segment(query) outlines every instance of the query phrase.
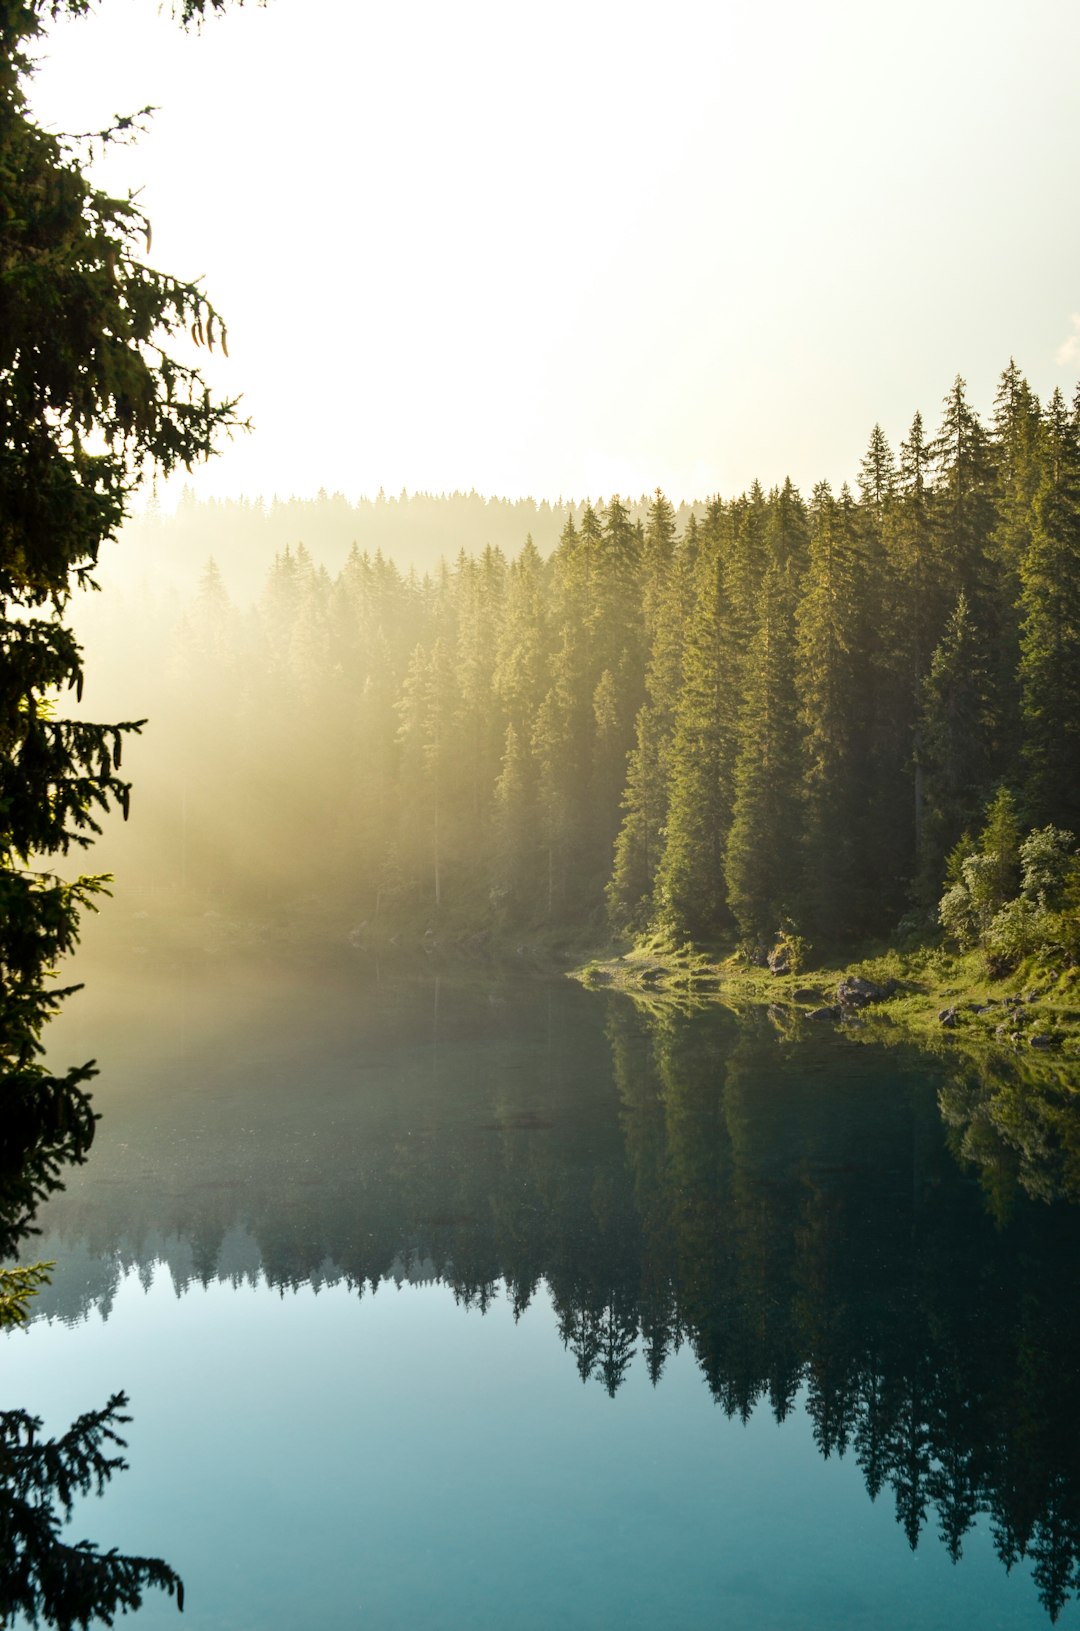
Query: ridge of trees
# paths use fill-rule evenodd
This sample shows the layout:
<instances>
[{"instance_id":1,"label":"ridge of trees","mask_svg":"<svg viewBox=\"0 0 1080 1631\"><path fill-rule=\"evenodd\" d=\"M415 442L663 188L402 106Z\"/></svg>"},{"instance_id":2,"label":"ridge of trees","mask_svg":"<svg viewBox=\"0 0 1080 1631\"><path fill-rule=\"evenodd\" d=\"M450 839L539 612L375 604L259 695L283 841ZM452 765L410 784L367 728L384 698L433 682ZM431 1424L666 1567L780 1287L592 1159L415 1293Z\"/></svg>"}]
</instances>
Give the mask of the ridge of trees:
<instances>
[{"instance_id":1,"label":"ridge of trees","mask_svg":"<svg viewBox=\"0 0 1080 1631\"><path fill-rule=\"evenodd\" d=\"M977 832L999 788L1010 789L1021 827L1080 832L1080 400L1039 402L1010 362L988 427L981 423L959 378L946 396L939 433L928 437L918 414L896 454L875 426L854 492L819 483L806 501L790 482L677 514L661 492L636 516L617 497L569 516L549 560L529 540L514 558L491 544L422 576L356 547L333 577L299 544L277 554L255 608L240 612L211 563L175 643L169 694L154 707L171 762L160 771L186 782L184 835L163 798L149 831L159 881L183 852L186 880L212 899L232 893L255 898L329 891L363 923L415 917L523 927L546 923L663 931L681 940L758 942L789 920L807 935L841 939L891 931L907 913L933 923L950 856L966 832Z\"/></svg>"}]
</instances>

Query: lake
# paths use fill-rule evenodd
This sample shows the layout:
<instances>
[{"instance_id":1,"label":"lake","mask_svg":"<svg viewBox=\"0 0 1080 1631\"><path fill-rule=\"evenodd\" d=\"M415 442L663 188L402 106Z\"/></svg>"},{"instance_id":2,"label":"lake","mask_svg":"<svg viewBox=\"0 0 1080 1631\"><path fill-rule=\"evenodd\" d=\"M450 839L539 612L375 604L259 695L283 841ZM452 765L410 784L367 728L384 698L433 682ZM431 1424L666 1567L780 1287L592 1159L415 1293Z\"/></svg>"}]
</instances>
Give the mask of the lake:
<instances>
[{"instance_id":1,"label":"lake","mask_svg":"<svg viewBox=\"0 0 1080 1631\"><path fill-rule=\"evenodd\" d=\"M1080 1208L1032 1193L1061 1152L996 1130L974 1084L917 1055L826 1034L795 1041L765 1015L640 1013L628 998L515 966L346 956L286 965L241 955L103 960L52 1031L58 1063L98 1057L100 1127L89 1161L43 1209L24 1258L57 1261L28 1330L2 1337L5 1401L39 1413L53 1433L121 1388L130 1396L129 1469L76 1508L70 1536L167 1559L184 1578L190 1627L538 1631L556 1628L1004 1628L1080 1624ZM151 1591L137 1623L174 1625L176 1604Z\"/></svg>"}]
</instances>

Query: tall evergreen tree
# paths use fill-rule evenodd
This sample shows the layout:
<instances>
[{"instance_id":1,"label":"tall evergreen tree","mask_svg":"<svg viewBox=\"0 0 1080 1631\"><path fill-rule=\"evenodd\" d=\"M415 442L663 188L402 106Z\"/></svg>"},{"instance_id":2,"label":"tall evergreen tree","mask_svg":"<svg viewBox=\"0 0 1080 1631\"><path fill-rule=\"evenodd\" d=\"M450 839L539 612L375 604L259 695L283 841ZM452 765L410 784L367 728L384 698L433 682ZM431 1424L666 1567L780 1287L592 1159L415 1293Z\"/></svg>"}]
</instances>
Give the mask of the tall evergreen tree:
<instances>
[{"instance_id":1,"label":"tall evergreen tree","mask_svg":"<svg viewBox=\"0 0 1080 1631\"><path fill-rule=\"evenodd\" d=\"M1042 476L1033 502L1031 539L1020 568L1022 629L1020 669L1024 734L1023 751L1029 779L1028 796L1032 821L1036 824L1052 823L1075 831L1080 830L1080 435L1060 393L1056 391L1047 407L1042 429Z\"/></svg>"},{"instance_id":2,"label":"tall evergreen tree","mask_svg":"<svg viewBox=\"0 0 1080 1631\"><path fill-rule=\"evenodd\" d=\"M635 743L628 761L625 792L622 800L623 818L615 845L614 866L607 893L610 917L617 928L642 929L655 913L654 886L666 829L671 776L669 761L678 700L682 691L682 666L685 626L691 605L693 562L698 557L697 522L691 513L684 541L668 557L666 529L670 508L658 493L650 518L655 575L646 579L646 617L651 626L650 654L645 679L647 699L639 711L635 729Z\"/></svg>"},{"instance_id":3,"label":"tall evergreen tree","mask_svg":"<svg viewBox=\"0 0 1080 1631\"><path fill-rule=\"evenodd\" d=\"M855 506L846 486L838 501L824 482L814 492L808 574L798 609L796 681L804 750L804 893L807 915L825 934L849 933L866 927L871 882L866 873L865 813L868 801L869 727L865 610L865 563Z\"/></svg>"},{"instance_id":4,"label":"tall evergreen tree","mask_svg":"<svg viewBox=\"0 0 1080 1631\"><path fill-rule=\"evenodd\" d=\"M926 775L927 811L917 884L922 900L937 899L945 858L966 829L970 829L987 796L992 772L986 723L990 702L985 664L985 643L972 618L965 593L961 591L940 643L934 653L925 684L920 728Z\"/></svg>"},{"instance_id":5,"label":"tall evergreen tree","mask_svg":"<svg viewBox=\"0 0 1080 1631\"><path fill-rule=\"evenodd\" d=\"M788 572L778 558L773 558L766 572L759 599L758 627L748 655L744 693L738 725L738 757L735 765L733 815L725 862L729 904L743 939L755 940L770 933L795 906L798 890L800 740L796 713L794 603Z\"/></svg>"},{"instance_id":6,"label":"tall evergreen tree","mask_svg":"<svg viewBox=\"0 0 1080 1631\"><path fill-rule=\"evenodd\" d=\"M693 582L694 595L686 625L681 688L673 712L673 732L667 762L669 771L666 834L656 880L656 908L659 921L672 935L704 941L718 935L727 922L724 856L731 821L739 682L739 655L733 633L733 617L727 593L727 565L724 532L717 525L698 543Z\"/></svg>"}]
</instances>

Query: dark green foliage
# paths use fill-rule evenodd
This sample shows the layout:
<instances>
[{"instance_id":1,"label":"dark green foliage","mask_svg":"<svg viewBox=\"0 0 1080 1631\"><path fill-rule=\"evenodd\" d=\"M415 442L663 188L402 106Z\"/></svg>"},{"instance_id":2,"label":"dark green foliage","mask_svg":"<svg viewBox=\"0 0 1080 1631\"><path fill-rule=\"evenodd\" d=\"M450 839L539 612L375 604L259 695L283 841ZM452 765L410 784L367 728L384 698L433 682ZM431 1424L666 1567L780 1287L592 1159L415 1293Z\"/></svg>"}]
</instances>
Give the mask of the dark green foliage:
<instances>
[{"instance_id":1,"label":"dark green foliage","mask_svg":"<svg viewBox=\"0 0 1080 1631\"><path fill-rule=\"evenodd\" d=\"M1032 507L1029 539L1020 563L1022 631L1020 669L1025 766L1028 773L1028 799L1033 817L1080 829L1080 782L1076 768L1080 758L1080 436L1059 392L1054 395L1044 417L1041 440L1041 472Z\"/></svg>"},{"instance_id":2,"label":"dark green foliage","mask_svg":"<svg viewBox=\"0 0 1080 1631\"><path fill-rule=\"evenodd\" d=\"M927 809L922 835L920 876L929 895L934 896L944 859L965 829L970 827L983 802L991 773L989 685L985 663L985 645L972 619L966 595L961 591L942 639L934 653L924 686L919 738L919 760L924 771Z\"/></svg>"},{"instance_id":3,"label":"dark green foliage","mask_svg":"<svg viewBox=\"0 0 1080 1631\"><path fill-rule=\"evenodd\" d=\"M794 908L799 885L800 789L799 733L796 709L794 603L787 566L776 557L767 569L759 599L758 628L748 654L738 728L738 756L734 770L732 822L726 850L725 871L729 904L744 940L754 941L770 933Z\"/></svg>"},{"instance_id":4,"label":"dark green foliage","mask_svg":"<svg viewBox=\"0 0 1080 1631\"><path fill-rule=\"evenodd\" d=\"M814 493L809 564L797 615L797 681L803 741L804 914L821 932L832 937L859 932L868 921L868 901L873 885L863 861L871 765L864 549L855 506L846 487L837 501L824 483Z\"/></svg>"},{"instance_id":5,"label":"dark green foliage","mask_svg":"<svg viewBox=\"0 0 1080 1631\"><path fill-rule=\"evenodd\" d=\"M89 1130L84 1089L90 1065L53 1078L39 1064L42 1028L65 992L44 986L49 971L77 940L79 915L106 880L58 878L49 862L92 843L111 807L127 811L128 787L118 774L124 737L140 727L132 720L109 726L58 717L59 697L83 691L82 653L63 617L75 586L91 584L101 546L115 535L132 492L147 468L169 471L207 456L220 432L237 425L234 402L213 402L196 367L168 348L179 334L209 348L226 342L221 318L198 287L156 272L144 263L150 226L134 200L110 198L88 183L73 145L40 129L29 112L26 93L32 51L48 12L83 11L80 2L56 7L2 0L0 10L0 337L0 1067L15 1101L35 1082L55 1119ZM103 140L131 128L127 119Z\"/></svg>"},{"instance_id":6,"label":"dark green foliage","mask_svg":"<svg viewBox=\"0 0 1080 1631\"><path fill-rule=\"evenodd\" d=\"M674 936L708 939L728 925L724 862L734 794L740 656L734 637L734 617L728 600L725 544L729 541L714 522L696 542L692 601L686 626L681 689L669 703L673 721L668 772L666 836L657 878L656 909L659 920Z\"/></svg>"},{"instance_id":7,"label":"dark green foliage","mask_svg":"<svg viewBox=\"0 0 1080 1631\"><path fill-rule=\"evenodd\" d=\"M618 930L703 942L773 936L781 920L817 942L889 933L916 901L931 922L950 855L965 832L979 832L998 787L1014 788L1021 823L1080 828L1080 627L1076 416L1057 398L1044 413L1010 364L987 432L956 382L932 442L917 414L896 458L876 426L860 468L859 497L819 484L808 507L790 482L677 515L664 496L567 508L558 547L546 562L530 540L514 559L490 547L422 579L355 550L334 579L298 545L279 554L253 621L233 611L212 573L187 617L181 655L190 684L208 676L196 732L170 696L157 705L163 741L182 742L188 792L188 885L212 908L231 896L253 911L282 896L328 899L355 922L470 931L489 922L600 933L604 914ZM198 745L213 706L220 747Z\"/></svg>"},{"instance_id":8,"label":"dark green foliage","mask_svg":"<svg viewBox=\"0 0 1080 1631\"><path fill-rule=\"evenodd\" d=\"M182 1611L185 1591L177 1573L161 1560L123 1555L112 1549L103 1553L89 1542L67 1543L62 1537L62 1523L71 1516L76 1497L102 1492L113 1475L128 1465L120 1454L126 1443L117 1430L131 1419L123 1413L127 1399L119 1392L100 1410L84 1414L58 1440L41 1438L42 1421L20 1410L0 1411L0 1621L7 1625L18 1615L32 1625L43 1622L64 1631L99 1623L112 1625L117 1615L139 1608L147 1588L164 1589Z\"/></svg>"}]
</instances>

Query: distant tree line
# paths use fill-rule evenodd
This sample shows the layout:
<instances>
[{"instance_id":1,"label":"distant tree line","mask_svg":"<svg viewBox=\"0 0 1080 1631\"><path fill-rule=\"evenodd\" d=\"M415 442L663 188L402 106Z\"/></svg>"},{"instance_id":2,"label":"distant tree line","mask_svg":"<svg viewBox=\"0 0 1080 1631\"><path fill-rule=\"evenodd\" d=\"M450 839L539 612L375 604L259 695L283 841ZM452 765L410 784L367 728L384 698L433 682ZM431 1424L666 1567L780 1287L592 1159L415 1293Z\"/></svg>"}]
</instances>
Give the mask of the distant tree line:
<instances>
[{"instance_id":1,"label":"distant tree line","mask_svg":"<svg viewBox=\"0 0 1080 1631\"><path fill-rule=\"evenodd\" d=\"M212 565L183 621L157 735L184 793L160 802L160 821L172 822L171 865L182 852L185 882L207 891L328 893L362 920L593 925L701 941L762 941L784 921L825 940L889 931L914 908L931 921L957 844L982 828L996 793L1009 788L1019 828L1080 832L1080 391L1071 408L1057 391L1044 407L1010 363L986 427L957 378L933 436L917 414L897 453L875 427L853 491L818 483L807 501L790 482L677 514L660 491L637 518L618 498L570 516L548 560L530 539L512 560L492 545L421 576L356 548L333 577L301 546L278 553L255 609L239 612Z\"/></svg>"},{"instance_id":2,"label":"distant tree line","mask_svg":"<svg viewBox=\"0 0 1080 1631\"><path fill-rule=\"evenodd\" d=\"M341 493L321 490L313 497L200 499L186 487L172 514L152 502L125 523L125 542L140 571L156 584L174 584L183 594L192 594L209 555L213 557L235 596L243 600L260 592L271 556L300 542L335 575L344 564L353 545L373 555L379 550L405 570L435 571L442 559L455 557L461 549L473 554L490 545L511 557L529 534L545 558L553 551L568 517L579 523L586 502L571 499L554 501L488 496L475 492L385 494L351 500ZM633 519L643 518L650 499L644 494L628 505ZM683 522L693 508L703 514L703 506L680 505L676 517Z\"/></svg>"}]
</instances>

